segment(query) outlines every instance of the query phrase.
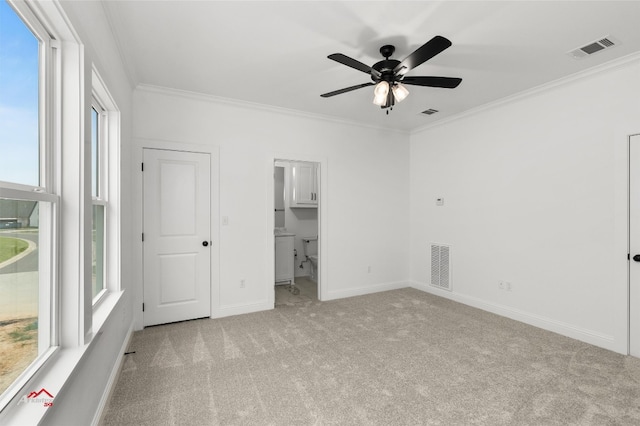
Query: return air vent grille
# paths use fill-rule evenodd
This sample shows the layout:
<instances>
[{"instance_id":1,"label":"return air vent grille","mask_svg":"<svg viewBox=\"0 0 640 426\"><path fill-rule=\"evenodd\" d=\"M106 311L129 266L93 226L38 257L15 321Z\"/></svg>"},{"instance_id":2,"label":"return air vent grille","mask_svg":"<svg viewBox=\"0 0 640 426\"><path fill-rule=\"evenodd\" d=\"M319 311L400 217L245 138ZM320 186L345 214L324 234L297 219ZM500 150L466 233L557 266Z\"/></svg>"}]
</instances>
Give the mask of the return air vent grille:
<instances>
[{"instance_id":1,"label":"return air vent grille","mask_svg":"<svg viewBox=\"0 0 640 426\"><path fill-rule=\"evenodd\" d=\"M451 291L451 274L450 251L450 246L435 244L431 244L431 285L443 289Z\"/></svg>"},{"instance_id":2,"label":"return air vent grille","mask_svg":"<svg viewBox=\"0 0 640 426\"><path fill-rule=\"evenodd\" d=\"M428 109L424 111L423 110L422 114L430 115L434 114L438 112L438 110L432 109Z\"/></svg>"},{"instance_id":3,"label":"return air vent grille","mask_svg":"<svg viewBox=\"0 0 640 426\"><path fill-rule=\"evenodd\" d=\"M605 36L605 37L583 46L568 52L568 55L576 59L580 59L585 57L596 53L616 46L622 43L615 38L611 36Z\"/></svg>"}]
</instances>

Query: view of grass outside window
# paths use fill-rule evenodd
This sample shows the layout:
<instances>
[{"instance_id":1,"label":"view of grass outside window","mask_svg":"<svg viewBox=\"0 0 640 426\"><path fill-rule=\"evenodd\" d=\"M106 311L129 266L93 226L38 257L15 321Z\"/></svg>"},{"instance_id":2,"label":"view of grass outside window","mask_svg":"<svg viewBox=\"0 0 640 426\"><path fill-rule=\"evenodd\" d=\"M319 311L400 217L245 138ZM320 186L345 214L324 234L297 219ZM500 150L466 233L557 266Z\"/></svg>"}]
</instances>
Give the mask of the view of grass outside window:
<instances>
[{"instance_id":1,"label":"view of grass outside window","mask_svg":"<svg viewBox=\"0 0 640 426\"><path fill-rule=\"evenodd\" d=\"M39 278L38 274L39 218L38 202L0 199L0 394L38 357L38 310Z\"/></svg>"},{"instance_id":2,"label":"view of grass outside window","mask_svg":"<svg viewBox=\"0 0 640 426\"><path fill-rule=\"evenodd\" d=\"M105 231L105 203L102 197L101 183L101 161L102 135L104 128L103 116L98 112L99 107L92 107L91 111L92 133L91 131L92 185L93 211L92 220L92 296L95 302L97 296L101 293L104 288L104 273Z\"/></svg>"},{"instance_id":3,"label":"view of grass outside window","mask_svg":"<svg viewBox=\"0 0 640 426\"><path fill-rule=\"evenodd\" d=\"M43 236L42 228L51 229L52 207L56 198L44 188L43 172L47 161L41 162L42 148L44 141L40 132L42 119L41 110L40 82L42 78L40 66L43 42L35 35L6 1L0 0L0 190L12 195L0 195L0 395L4 394L12 384L49 346L48 334L39 328L49 328L49 318L39 316L48 301L39 300L42 282L50 285L50 276L43 277L43 269L49 271L49 262L43 265L39 255L51 253L53 244L50 238L45 238L46 244L42 246Z\"/></svg>"}]
</instances>

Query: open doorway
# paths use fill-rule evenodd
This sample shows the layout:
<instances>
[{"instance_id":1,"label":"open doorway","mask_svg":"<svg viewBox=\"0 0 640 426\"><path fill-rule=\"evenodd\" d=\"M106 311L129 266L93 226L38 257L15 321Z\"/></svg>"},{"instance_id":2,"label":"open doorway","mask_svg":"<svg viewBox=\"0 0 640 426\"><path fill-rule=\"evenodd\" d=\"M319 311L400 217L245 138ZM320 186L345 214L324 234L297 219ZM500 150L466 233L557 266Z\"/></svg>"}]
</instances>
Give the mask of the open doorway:
<instances>
[{"instance_id":1,"label":"open doorway","mask_svg":"<svg viewBox=\"0 0 640 426\"><path fill-rule=\"evenodd\" d=\"M274 160L274 226L275 254L274 303L275 307L303 303L313 303L319 301L320 279L319 267L320 263L320 240L319 236L320 220L319 208L320 204L320 164L315 162L284 160Z\"/></svg>"}]
</instances>

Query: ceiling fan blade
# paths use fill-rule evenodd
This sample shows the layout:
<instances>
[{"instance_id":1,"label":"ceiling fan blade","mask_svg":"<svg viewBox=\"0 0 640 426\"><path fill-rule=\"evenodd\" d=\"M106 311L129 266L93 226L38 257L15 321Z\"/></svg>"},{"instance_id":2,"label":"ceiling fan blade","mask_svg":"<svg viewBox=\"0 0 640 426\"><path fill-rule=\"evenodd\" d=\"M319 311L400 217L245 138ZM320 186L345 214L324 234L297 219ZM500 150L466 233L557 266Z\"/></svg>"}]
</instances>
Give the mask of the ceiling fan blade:
<instances>
[{"instance_id":1,"label":"ceiling fan blade","mask_svg":"<svg viewBox=\"0 0 640 426\"><path fill-rule=\"evenodd\" d=\"M437 35L412 53L393 69L394 74L402 75L440 53L452 45L450 41L444 37Z\"/></svg>"},{"instance_id":2,"label":"ceiling fan blade","mask_svg":"<svg viewBox=\"0 0 640 426\"><path fill-rule=\"evenodd\" d=\"M375 84L376 83L370 82L353 86L326 93L321 95L321 97L325 97L325 98L333 96L351 91L369 86L371 86Z\"/></svg>"},{"instance_id":3,"label":"ceiling fan blade","mask_svg":"<svg viewBox=\"0 0 640 426\"><path fill-rule=\"evenodd\" d=\"M408 76L399 81L403 84L432 87L447 88L456 88L460 84L462 80L461 78L441 77L426 76L422 77L418 76L414 77Z\"/></svg>"},{"instance_id":4,"label":"ceiling fan blade","mask_svg":"<svg viewBox=\"0 0 640 426\"><path fill-rule=\"evenodd\" d=\"M345 65L368 74L373 75L379 78L381 74L380 72L363 63L358 61L343 54L336 53L328 56L328 58Z\"/></svg>"}]
</instances>

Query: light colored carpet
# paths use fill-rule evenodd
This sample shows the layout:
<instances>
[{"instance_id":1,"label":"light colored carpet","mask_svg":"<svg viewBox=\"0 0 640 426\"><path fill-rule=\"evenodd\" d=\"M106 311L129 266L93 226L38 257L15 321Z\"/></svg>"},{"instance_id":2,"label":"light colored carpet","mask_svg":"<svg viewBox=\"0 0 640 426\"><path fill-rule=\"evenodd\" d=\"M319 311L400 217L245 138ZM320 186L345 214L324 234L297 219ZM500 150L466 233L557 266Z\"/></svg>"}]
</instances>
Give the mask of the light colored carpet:
<instances>
[{"instance_id":1,"label":"light colored carpet","mask_svg":"<svg viewBox=\"0 0 640 426\"><path fill-rule=\"evenodd\" d=\"M327 302L299 303L269 311L214 320L206 319L149 328L134 334L129 350L136 352L127 356L104 419L103 425L562 425L640 425L640 361L412 289L404 289Z\"/></svg>"}]
</instances>

